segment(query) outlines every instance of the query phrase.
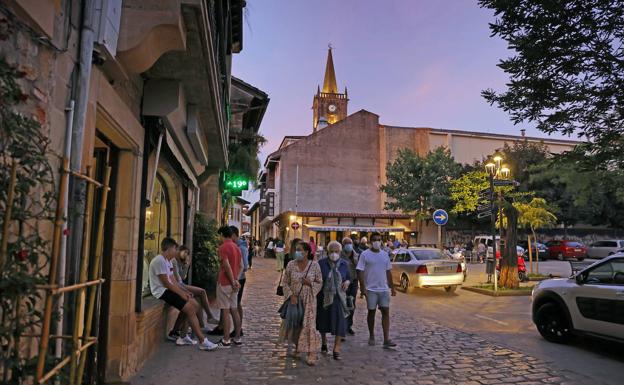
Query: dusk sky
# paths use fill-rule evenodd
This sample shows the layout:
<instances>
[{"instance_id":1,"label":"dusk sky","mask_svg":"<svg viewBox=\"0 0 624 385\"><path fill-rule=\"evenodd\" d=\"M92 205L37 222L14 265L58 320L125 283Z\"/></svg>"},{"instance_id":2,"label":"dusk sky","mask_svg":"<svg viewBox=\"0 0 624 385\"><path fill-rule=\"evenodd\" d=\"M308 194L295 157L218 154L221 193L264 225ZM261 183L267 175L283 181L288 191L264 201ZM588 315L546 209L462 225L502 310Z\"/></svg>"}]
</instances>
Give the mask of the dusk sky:
<instances>
[{"instance_id":1,"label":"dusk sky","mask_svg":"<svg viewBox=\"0 0 624 385\"><path fill-rule=\"evenodd\" d=\"M260 131L269 141L262 149L260 161L277 148L285 135L306 135L312 132L312 100L318 84L322 85L328 45L331 41L339 91L347 85L349 96L349 114L365 109L380 115L380 123L389 125L453 129L502 133L519 134L521 127L512 125L507 114L487 104L479 93L487 87L503 90L507 77L496 65L499 59L510 55L503 40L490 37L488 23L494 20L491 11L479 8L476 0L309 0L248 0L243 51L234 57L233 74L268 93L271 100ZM530 136L546 136L529 125L522 125Z\"/></svg>"}]
</instances>

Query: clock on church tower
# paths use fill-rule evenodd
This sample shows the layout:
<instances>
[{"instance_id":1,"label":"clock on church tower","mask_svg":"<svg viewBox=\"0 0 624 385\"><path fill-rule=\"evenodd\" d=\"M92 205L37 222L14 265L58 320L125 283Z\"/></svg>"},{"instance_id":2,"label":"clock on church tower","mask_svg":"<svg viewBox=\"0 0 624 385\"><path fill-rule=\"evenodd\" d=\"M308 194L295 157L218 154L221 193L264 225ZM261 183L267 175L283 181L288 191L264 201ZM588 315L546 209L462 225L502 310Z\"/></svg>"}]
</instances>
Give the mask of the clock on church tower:
<instances>
[{"instance_id":1,"label":"clock on church tower","mask_svg":"<svg viewBox=\"0 0 624 385\"><path fill-rule=\"evenodd\" d=\"M339 93L338 90L334 68L331 44L328 50L327 62L322 90L319 85L313 101L313 131L315 132L323 128L329 124L333 124L345 118L347 114L348 96L346 86L344 93Z\"/></svg>"}]
</instances>

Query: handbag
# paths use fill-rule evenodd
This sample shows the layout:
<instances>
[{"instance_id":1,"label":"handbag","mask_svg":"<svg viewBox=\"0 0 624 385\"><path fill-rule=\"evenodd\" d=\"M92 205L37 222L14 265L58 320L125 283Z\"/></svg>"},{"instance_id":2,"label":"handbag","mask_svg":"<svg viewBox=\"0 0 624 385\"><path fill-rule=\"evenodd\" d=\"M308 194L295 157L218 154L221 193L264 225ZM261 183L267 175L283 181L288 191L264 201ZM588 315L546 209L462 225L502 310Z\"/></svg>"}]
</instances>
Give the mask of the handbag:
<instances>
[{"instance_id":1,"label":"handbag","mask_svg":"<svg viewBox=\"0 0 624 385\"><path fill-rule=\"evenodd\" d=\"M282 283L283 273L283 269L280 276L280 279L278 285L276 289L276 295L279 296L283 296L284 294Z\"/></svg>"},{"instance_id":2,"label":"handbag","mask_svg":"<svg viewBox=\"0 0 624 385\"><path fill-rule=\"evenodd\" d=\"M296 304L292 304L289 297L285 300L278 310L281 318L284 319L286 325L286 329L293 329L298 328L302 325L304 316L304 310L302 302L299 298L302 290L303 290L303 284L299 291L298 296L297 294L298 299ZM312 263L310 263L303 278L307 278L308 272L311 267Z\"/></svg>"}]
</instances>

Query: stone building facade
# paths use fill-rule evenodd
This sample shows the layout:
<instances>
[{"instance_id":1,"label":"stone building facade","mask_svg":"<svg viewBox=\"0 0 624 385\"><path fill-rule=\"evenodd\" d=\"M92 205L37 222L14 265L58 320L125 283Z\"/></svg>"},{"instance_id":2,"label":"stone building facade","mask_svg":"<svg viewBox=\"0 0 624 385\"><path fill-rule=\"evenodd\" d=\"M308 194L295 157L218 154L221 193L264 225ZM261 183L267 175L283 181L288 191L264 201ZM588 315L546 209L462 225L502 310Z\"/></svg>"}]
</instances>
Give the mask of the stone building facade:
<instances>
[{"instance_id":1,"label":"stone building facade","mask_svg":"<svg viewBox=\"0 0 624 385\"><path fill-rule=\"evenodd\" d=\"M218 203L215 210L208 202L219 202L218 174L228 165L227 147L229 140L231 72L233 55L241 51L244 0L15 0L0 2L0 57L23 73L20 84L29 98L25 112L36 118L51 141L50 161L57 171L64 156L70 158L72 171L84 174L89 166L96 180L101 181L106 167L112 167L111 189L105 215L102 273L104 279L95 324L99 341L89 357L96 357L84 381L115 382L128 380L163 341L172 310L148 294L147 271L150 260L160 252L159 244L163 237L170 236L185 244L192 245L194 216L197 211L211 212L214 219L220 216ZM84 191L77 180L72 180L66 236L67 246L59 286L75 284L83 246L82 225L86 205ZM61 323L52 325L53 334L63 334L72 329L73 320L82 314L66 314ZM71 143L71 152L65 152L66 143ZM70 348L64 344L63 355Z\"/></svg>"},{"instance_id":2,"label":"stone building facade","mask_svg":"<svg viewBox=\"0 0 624 385\"><path fill-rule=\"evenodd\" d=\"M310 136L285 136L278 150L268 156L259 179L260 197L258 204L259 224L256 236L265 240L268 236L290 239L296 236L308 239L311 235L321 245L344 236L370 234L373 230L385 233L388 238L407 239L410 243L435 244L437 240L437 229L430 221L421 226L407 214L390 212L383 208L387 197L378 189L386 183L386 165L395 160L400 149L408 148L421 155L439 147L446 147L458 163L469 164L482 160L507 144L522 140L545 143L553 154L573 148L578 142L566 140L418 127L398 127L381 123L378 115L365 110L361 110L325 126L314 126ZM329 50L325 79L336 90L332 54ZM319 104L317 94L314 98L313 116L327 116L326 105ZM346 112L348 98L339 110ZM291 228L294 221L299 225L298 231Z\"/></svg>"}]
</instances>

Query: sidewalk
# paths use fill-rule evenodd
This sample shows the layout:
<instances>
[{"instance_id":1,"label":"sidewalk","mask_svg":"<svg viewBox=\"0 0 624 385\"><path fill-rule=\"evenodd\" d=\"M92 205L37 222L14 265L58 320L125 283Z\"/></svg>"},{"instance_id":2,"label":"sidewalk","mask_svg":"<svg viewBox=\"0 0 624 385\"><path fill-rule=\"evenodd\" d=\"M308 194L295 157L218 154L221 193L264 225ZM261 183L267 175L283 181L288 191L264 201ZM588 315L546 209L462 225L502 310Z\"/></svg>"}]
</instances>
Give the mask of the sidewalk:
<instances>
[{"instance_id":1,"label":"sidewalk","mask_svg":"<svg viewBox=\"0 0 624 385\"><path fill-rule=\"evenodd\" d=\"M275 345L279 327L278 309L281 299L275 295L275 288L279 275L274 270L275 260L256 258L253 270L248 273L244 297L245 313L243 346L203 353L195 347L178 347L169 342L164 342L158 351L132 380L133 385L155 385L182 384L186 385L305 384L365 384L369 385L438 384L487 384L510 383L537 384L549 383L584 384L589 380L568 372L562 373L550 368L548 364L535 358L488 341L473 334L454 329L423 319L414 308L417 297L401 294L391 300L391 338L400 345L394 350L381 349L381 328L379 314L376 321L378 346L367 346L368 337L364 302L359 299L355 326L356 336L347 338L343 346L343 361L335 361L328 357L321 357L317 366L312 367L286 356L286 347Z\"/></svg>"}]
</instances>

